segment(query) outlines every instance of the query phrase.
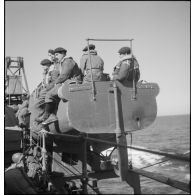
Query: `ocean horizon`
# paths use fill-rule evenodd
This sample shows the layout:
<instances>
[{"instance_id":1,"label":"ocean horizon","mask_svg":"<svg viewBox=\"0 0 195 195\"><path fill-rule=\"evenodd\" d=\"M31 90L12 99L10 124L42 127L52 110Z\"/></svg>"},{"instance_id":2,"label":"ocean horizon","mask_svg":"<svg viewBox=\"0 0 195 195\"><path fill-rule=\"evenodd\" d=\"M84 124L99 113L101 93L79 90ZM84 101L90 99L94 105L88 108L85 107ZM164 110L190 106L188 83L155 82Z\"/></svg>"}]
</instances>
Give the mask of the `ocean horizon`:
<instances>
[{"instance_id":1,"label":"ocean horizon","mask_svg":"<svg viewBox=\"0 0 195 195\"><path fill-rule=\"evenodd\" d=\"M128 145L132 144L132 145L148 149L171 153L176 154L187 154L191 157L190 132L190 119L191 121L190 114L184 114L180 115L174 115L158 116L152 125L143 130L136 131L132 132L132 141L131 136L127 136L127 141ZM130 149L128 151L129 161L132 157L132 163L133 167L138 168L155 173L163 174L165 176L182 182L189 183L191 178L190 173L190 163L171 159L165 160L165 157L144 152ZM142 176L140 176L141 184L141 190L142 194L189 194L183 191L167 185ZM108 194L133 194L133 189L124 182L121 183L119 177L114 179L100 180L99 182L100 192ZM115 154L113 158L117 158Z\"/></svg>"}]
</instances>

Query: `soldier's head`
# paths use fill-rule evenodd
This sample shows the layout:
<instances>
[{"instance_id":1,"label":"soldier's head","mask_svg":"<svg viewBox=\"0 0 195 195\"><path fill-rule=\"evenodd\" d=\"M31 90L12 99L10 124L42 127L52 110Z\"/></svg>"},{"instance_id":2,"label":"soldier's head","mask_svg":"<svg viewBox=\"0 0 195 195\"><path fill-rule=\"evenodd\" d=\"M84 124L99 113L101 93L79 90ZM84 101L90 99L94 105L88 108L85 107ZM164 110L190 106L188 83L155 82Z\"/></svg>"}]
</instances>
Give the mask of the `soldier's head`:
<instances>
[{"instance_id":1,"label":"soldier's head","mask_svg":"<svg viewBox=\"0 0 195 195\"><path fill-rule=\"evenodd\" d=\"M19 162L23 156L23 154L21 153L14 153L12 156L12 161L15 163L19 163Z\"/></svg>"},{"instance_id":2,"label":"soldier's head","mask_svg":"<svg viewBox=\"0 0 195 195\"><path fill-rule=\"evenodd\" d=\"M22 97L22 101L29 100L29 98L30 98L28 94L23 94Z\"/></svg>"},{"instance_id":3,"label":"soldier's head","mask_svg":"<svg viewBox=\"0 0 195 195\"><path fill-rule=\"evenodd\" d=\"M123 47L119 49L118 54L119 52L119 57L122 58L123 56L131 54L131 50L130 47Z\"/></svg>"},{"instance_id":4,"label":"soldier's head","mask_svg":"<svg viewBox=\"0 0 195 195\"><path fill-rule=\"evenodd\" d=\"M94 50L95 49L95 45L91 44L89 44L89 50ZM89 51L88 50L88 46L86 46L85 48L84 46L83 52Z\"/></svg>"},{"instance_id":5,"label":"soldier's head","mask_svg":"<svg viewBox=\"0 0 195 195\"><path fill-rule=\"evenodd\" d=\"M59 47L54 50L55 56L55 57L59 63L66 55L67 50L61 47Z\"/></svg>"},{"instance_id":6,"label":"soldier's head","mask_svg":"<svg viewBox=\"0 0 195 195\"><path fill-rule=\"evenodd\" d=\"M43 67L45 69L47 69L54 63L48 59L43 59L40 63Z\"/></svg>"},{"instance_id":7,"label":"soldier's head","mask_svg":"<svg viewBox=\"0 0 195 195\"><path fill-rule=\"evenodd\" d=\"M54 50L53 49L49 49L48 52L49 59L50 61L54 61L55 57Z\"/></svg>"}]
</instances>

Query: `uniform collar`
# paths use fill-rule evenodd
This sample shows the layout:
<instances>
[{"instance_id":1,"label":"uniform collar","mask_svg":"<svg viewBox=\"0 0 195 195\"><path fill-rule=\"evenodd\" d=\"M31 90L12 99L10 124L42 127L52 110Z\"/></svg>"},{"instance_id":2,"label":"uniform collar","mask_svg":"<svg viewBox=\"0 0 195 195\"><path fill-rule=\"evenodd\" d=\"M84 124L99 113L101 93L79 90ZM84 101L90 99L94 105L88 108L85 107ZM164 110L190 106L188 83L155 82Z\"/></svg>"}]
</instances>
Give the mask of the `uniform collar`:
<instances>
[{"instance_id":1,"label":"uniform collar","mask_svg":"<svg viewBox=\"0 0 195 195\"><path fill-rule=\"evenodd\" d=\"M97 55L97 51L95 50L90 50L90 54L95 55ZM85 51L83 55L88 55L88 51Z\"/></svg>"},{"instance_id":2,"label":"uniform collar","mask_svg":"<svg viewBox=\"0 0 195 195\"><path fill-rule=\"evenodd\" d=\"M122 62L126 60L129 60L133 57L135 57L130 54L129 54L127 55L126 55L119 60L117 64Z\"/></svg>"},{"instance_id":3,"label":"uniform collar","mask_svg":"<svg viewBox=\"0 0 195 195\"><path fill-rule=\"evenodd\" d=\"M67 59L71 57L69 56L64 56L59 63L60 63L60 64L64 62L66 58Z\"/></svg>"},{"instance_id":4,"label":"uniform collar","mask_svg":"<svg viewBox=\"0 0 195 195\"><path fill-rule=\"evenodd\" d=\"M129 54L124 56L119 60L121 61L128 60L132 58L132 55Z\"/></svg>"}]
</instances>

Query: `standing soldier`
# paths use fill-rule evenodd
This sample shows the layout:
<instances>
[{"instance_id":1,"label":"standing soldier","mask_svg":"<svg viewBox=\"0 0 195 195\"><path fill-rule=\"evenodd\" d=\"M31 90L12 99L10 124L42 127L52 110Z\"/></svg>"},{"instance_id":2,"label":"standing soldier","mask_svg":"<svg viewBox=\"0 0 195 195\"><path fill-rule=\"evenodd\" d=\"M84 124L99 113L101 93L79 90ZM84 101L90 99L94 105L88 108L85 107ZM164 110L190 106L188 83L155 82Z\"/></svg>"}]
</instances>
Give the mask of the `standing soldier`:
<instances>
[{"instance_id":1,"label":"standing soldier","mask_svg":"<svg viewBox=\"0 0 195 195\"><path fill-rule=\"evenodd\" d=\"M80 60L80 66L82 73L84 76L83 82L90 82L91 80L91 69L92 67L92 72L93 80L96 81L100 81L107 80L103 77L105 77L103 73L104 67L104 62L101 57L97 55L97 51L95 49L95 45L91 44L89 46L90 59L89 57L88 50L88 46L86 46L83 50L84 53L83 54ZM91 66L90 64L91 62Z\"/></svg>"},{"instance_id":2,"label":"standing soldier","mask_svg":"<svg viewBox=\"0 0 195 195\"><path fill-rule=\"evenodd\" d=\"M26 117L29 113L28 106L29 108L29 95L23 95L22 100L23 100L22 104L19 105L19 108L16 114L17 119L18 117L19 125L21 128L29 126L28 125L28 121Z\"/></svg>"},{"instance_id":3,"label":"standing soldier","mask_svg":"<svg viewBox=\"0 0 195 195\"><path fill-rule=\"evenodd\" d=\"M54 50L55 56L57 59L59 63L59 70L60 74L59 76L55 81L55 87L48 91L45 98L45 111L43 115L37 119L38 122L42 122L45 121L45 123L52 121L57 119L55 114L54 114L56 106L56 104L58 104L60 99L58 96L58 90L60 87L66 80L74 78L76 80L80 80L81 72L76 62L70 57L66 57L66 54L67 50L63 48L59 47Z\"/></svg>"},{"instance_id":4,"label":"standing soldier","mask_svg":"<svg viewBox=\"0 0 195 195\"><path fill-rule=\"evenodd\" d=\"M120 60L114 68L113 74L113 80L118 80L124 84L129 84L129 83L133 84L133 80L137 83L140 77L139 65L135 57L131 55L131 49L128 47L123 47L118 51L120 59Z\"/></svg>"}]
</instances>

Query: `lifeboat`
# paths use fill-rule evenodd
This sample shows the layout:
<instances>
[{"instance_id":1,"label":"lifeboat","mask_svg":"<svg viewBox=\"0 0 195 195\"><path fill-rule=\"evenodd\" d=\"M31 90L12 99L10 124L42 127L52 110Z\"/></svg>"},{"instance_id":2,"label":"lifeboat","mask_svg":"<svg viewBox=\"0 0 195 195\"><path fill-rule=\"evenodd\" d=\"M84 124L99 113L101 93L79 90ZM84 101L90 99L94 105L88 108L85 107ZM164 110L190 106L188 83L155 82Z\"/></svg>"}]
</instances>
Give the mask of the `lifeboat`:
<instances>
[{"instance_id":1,"label":"lifeboat","mask_svg":"<svg viewBox=\"0 0 195 195\"><path fill-rule=\"evenodd\" d=\"M57 114L59 122L59 130L63 133L70 129L76 129L82 132L93 134L106 133L115 133L116 126L115 113L115 108L113 86L113 81L100 81L98 82L94 82L94 86L95 94L94 92L95 99L93 99L92 85L91 83L79 84L69 84L65 83L61 88L59 92L62 100L59 104ZM125 131L131 131L140 130L145 128L152 124L156 117L157 113L157 108L156 97L159 92L159 88L157 84L153 83L146 83L138 82L136 89L136 91L130 86L124 86L121 82L116 81L118 90L118 98L119 110L120 116L124 124Z\"/></svg>"},{"instance_id":2,"label":"lifeboat","mask_svg":"<svg viewBox=\"0 0 195 195\"><path fill-rule=\"evenodd\" d=\"M73 147L76 144L59 136L61 134L73 134L86 133L89 137L109 141L116 142L116 134L115 101L113 84L115 82L118 90L118 100L119 114L122 127L121 127L125 132L141 130L146 128L153 123L157 115L157 106L156 97L159 92L159 88L156 83L142 82L138 82L135 89L130 85L124 85L117 81L97 81L98 82L79 84L69 82L65 82L59 90L59 97L62 99L59 103L57 111L58 125L52 124L49 125L49 131L54 134L53 136L58 143L60 142L67 143L67 148L71 148L71 143ZM40 131L33 126L34 117L35 118L40 110L34 109L32 105L37 101L35 90L30 99L31 125L31 130ZM108 148L109 146L105 144L96 143L92 143L93 147L98 151L102 151Z\"/></svg>"},{"instance_id":3,"label":"lifeboat","mask_svg":"<svg viewBox=\"0 0 195 195\"><path fill-rule=\"evenodd\" d=\"M59 129L60 133L65 133L71 129L75 129L81 132L93 134L102 133L115 133L116 124L115 117L114 93L113 91L113 81L101 81L97 82L94 82L95 95L95 100L93 99L92 88L92 83L76 84L66 83L60 88L59 95L62 98L58 106L57 114L59 125ZM124 86L121 82L116 81L119 94L118 101L119 99L119 110L121 118L124 124L125 131L130 131L141 130L146 128L153 123L157 115L157 106L156 97L159 92L159 86L155 83L147 83L137 82L136 92L131 86ZM33 118L34 111L31 110L31 118ZM37 101L35 99L33 102Z\"/></svg>"}]
</instances>

